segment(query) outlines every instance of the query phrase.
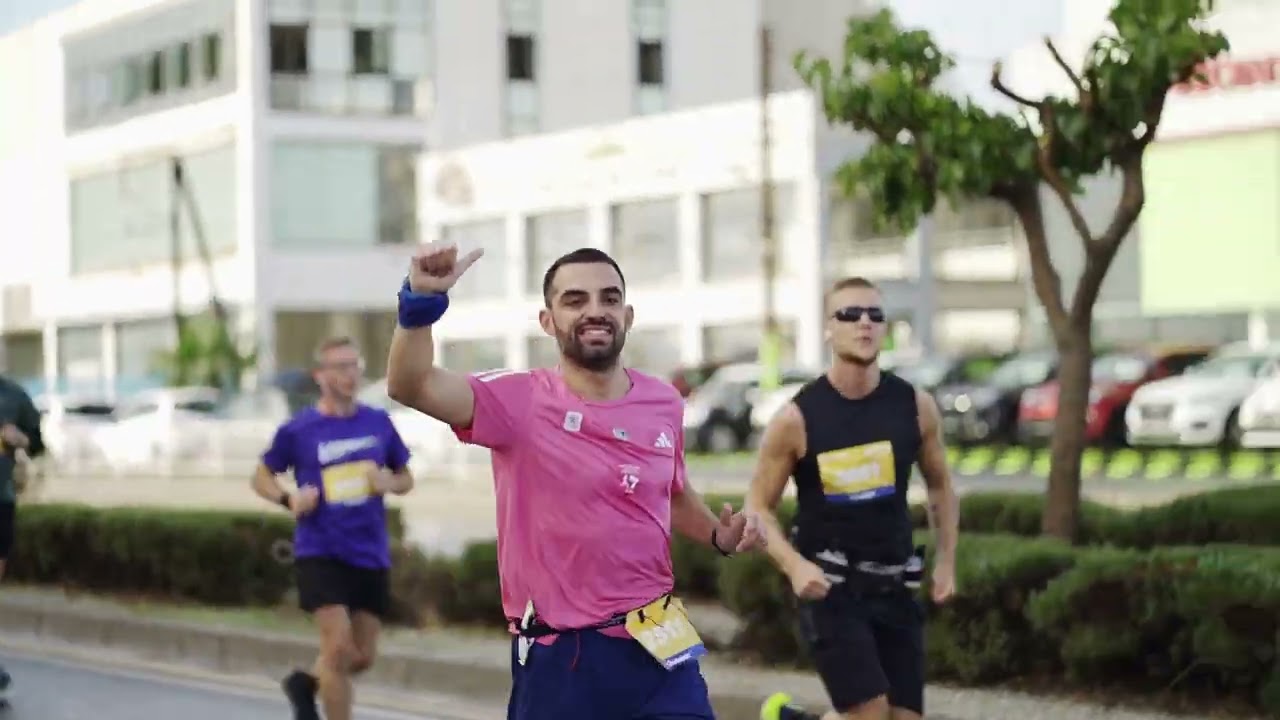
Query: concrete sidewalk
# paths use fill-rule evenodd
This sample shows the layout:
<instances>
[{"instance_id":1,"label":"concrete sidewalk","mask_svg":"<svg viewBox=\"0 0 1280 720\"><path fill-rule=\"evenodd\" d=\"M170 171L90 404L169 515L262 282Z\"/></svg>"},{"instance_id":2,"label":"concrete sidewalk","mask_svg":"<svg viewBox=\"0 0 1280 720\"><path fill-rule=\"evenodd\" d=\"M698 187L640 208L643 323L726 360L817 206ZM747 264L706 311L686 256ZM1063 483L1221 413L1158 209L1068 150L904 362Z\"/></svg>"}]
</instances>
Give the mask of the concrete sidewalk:
<instances>
[{"instance_id":1,"label":"concrete sidewalk","mask_svg":"<svg viewBox=\"0 0 1280 720\"><path fill-rule=\"evenodd\" d=\"M293 665L309 665L314 657L315 640L301 628L284 631L149 617L125 604L87 596L67 597L55 591L8 589L0 592L0 644L7 639L127 653L149 661L201 667L219 672L277 677ZM500 634L476 631L435 630L431 631L388 631L380 658L364 683L385 691L421 693L426 697L444 697L487 709L499 718L510 684L510 643ZM1007 692L930 686L927 701L934 720L1098 720L1169 720L1172 716L1161 713L1112 709ZM757 718L760 700L774 690L785 690L811 707L826 707L825 692L817 679L807 674L743 666L714 655L702 664L719 718L726 720ZM716 625L712 618L691 608L695 624Z\"/></svg>"}]
</instances>

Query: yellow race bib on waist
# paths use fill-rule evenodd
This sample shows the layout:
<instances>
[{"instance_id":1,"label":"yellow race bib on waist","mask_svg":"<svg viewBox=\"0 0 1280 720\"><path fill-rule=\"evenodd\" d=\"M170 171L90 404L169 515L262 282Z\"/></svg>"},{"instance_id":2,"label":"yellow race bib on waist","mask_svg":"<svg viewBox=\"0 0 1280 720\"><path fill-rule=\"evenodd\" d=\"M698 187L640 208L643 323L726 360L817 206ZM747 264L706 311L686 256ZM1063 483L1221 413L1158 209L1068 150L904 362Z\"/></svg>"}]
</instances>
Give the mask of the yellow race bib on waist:
<instances>
[{"instance_id":1,"label":"yellow race bib on waist","mask_svg":"<svg viewBox=\"0 0 1280 720\"><path fill-rule=\"evenodd\" d=\"M627 616L626 629L663 667L669 670L683 663L701 656L707 653L704 643L690 621L682 602L675 595L666 595L639 609L631 611Z\"/></svg>"}]
</instances>

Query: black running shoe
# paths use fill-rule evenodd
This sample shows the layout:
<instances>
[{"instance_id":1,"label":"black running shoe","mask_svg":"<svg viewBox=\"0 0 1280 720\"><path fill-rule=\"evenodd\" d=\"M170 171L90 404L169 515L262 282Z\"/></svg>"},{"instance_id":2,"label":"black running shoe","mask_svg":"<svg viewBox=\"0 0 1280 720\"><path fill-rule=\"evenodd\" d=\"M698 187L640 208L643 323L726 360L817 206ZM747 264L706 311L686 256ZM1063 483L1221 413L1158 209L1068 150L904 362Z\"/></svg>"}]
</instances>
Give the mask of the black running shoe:
<instances>
[{"instance_id":1,"label":"black running shoe","mask_svg":"<svg viewBox=\"0 0 1280 720\"><path fill-rule=\"evenodd\" d=\"M321 720L316 701L316 693L318 689L318 681L316 677L307 672L300 669L296 669L281 682L282 688L294 711L294 720Z\"/></svg>"}]
</instances>

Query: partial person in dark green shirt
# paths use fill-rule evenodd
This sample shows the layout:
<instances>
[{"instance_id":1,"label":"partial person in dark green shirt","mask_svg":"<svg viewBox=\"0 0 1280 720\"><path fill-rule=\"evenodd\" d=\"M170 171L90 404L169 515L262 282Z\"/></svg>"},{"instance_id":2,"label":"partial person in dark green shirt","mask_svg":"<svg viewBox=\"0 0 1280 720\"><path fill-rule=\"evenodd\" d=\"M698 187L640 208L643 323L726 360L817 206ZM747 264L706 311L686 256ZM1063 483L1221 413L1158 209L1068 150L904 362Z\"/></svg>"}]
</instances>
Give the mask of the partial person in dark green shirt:
<instances>
[{"instance_id":1,"label":"partial person in dark green shirt","mask_svg":"<svg viewBox=\"0 0 1280 720\"><path fill-rule=\"evenodd\" d=\"M24 452L30 459L41 455L45 450L40 427L40 416L30 396L21 386L0 375L0 580L4 574L6 563L14 542L16 505L18 490L15 477L18 472L18 452ZM8 672L0 665L0 704L5 701L12 683Z\"/></svg>"}]
</instances>

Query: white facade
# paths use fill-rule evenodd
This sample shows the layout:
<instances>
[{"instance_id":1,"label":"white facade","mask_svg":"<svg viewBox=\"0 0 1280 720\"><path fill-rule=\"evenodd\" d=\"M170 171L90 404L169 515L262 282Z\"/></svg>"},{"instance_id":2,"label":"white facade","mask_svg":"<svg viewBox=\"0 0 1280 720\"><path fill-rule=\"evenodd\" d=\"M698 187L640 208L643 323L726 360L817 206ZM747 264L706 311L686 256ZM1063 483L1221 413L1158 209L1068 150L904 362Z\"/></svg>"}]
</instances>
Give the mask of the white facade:
<instances>
[{"instance_id":1,"label":"white facade","mask_svg":"<svg viewBox=\"0 0 1280 720\"><path fill-rule=\"evenodd\" d=\"M428 237L440 238L448 227L498 218L505 224L504 245L497 254L505 260L506 280L504 293L472 301L455 301L439 328L444 341L503 338L509 364L528 364L528 341L542 334L535 319L542 303L540 286L535 283L547 264L529 256L528 217L578 208L586 221L581 243L614 252L611 207L632 202L661 200L672 202L678 231L677 254L663 259L679 270L658 284L629 282L628 299L636 309L636 331L662 327L678 332L681 362L701 362L705 328L758 322L763 312L763 292L759 273L718 283L705 280L703 244L704 195L757 186L760 178L759 103L746 101L641 119L615 125L425 154L421 167L422 214ZM795 322L798 362L812 366L820 363L822 274L819 268L822 248L813 240L821 235L823 182L816 159L837 149L820 147L813 98L803 90L774 96L770 105L772 126L777 138L772 157L773 181L795 195L789 221L777 229L785 276L779 280L776 307L780 320ZM625 274L629 262L624 252L621 261ZM758 254L747 260L759 267Z\"/></svg>"}]
</instances>

